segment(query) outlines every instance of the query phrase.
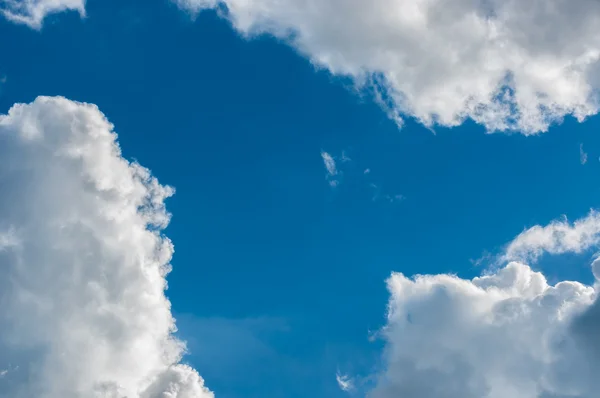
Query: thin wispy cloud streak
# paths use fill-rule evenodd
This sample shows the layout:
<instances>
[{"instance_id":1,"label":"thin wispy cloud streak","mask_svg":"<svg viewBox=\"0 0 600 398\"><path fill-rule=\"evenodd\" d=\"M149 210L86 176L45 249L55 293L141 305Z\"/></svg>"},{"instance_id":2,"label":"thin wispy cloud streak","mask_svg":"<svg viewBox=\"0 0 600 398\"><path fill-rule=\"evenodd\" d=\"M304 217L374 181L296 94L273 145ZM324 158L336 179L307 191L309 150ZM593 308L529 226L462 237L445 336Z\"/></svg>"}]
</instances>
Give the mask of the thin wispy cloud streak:
<instances>
[{"instance_id":1,"label":"thin wispy cloud streak","mask_svg":"<svg viewBox=\"0 0 600 398\"><path fill-rule=\"evenodd\" d=\"M82 18L86 16L85 4L85 0L0 0L0 13L7 19L15 23L26 25L33 29L39 30L42 28L44 19L49 15L67 11L77 11Z\"/></svg>"}]
</instances>

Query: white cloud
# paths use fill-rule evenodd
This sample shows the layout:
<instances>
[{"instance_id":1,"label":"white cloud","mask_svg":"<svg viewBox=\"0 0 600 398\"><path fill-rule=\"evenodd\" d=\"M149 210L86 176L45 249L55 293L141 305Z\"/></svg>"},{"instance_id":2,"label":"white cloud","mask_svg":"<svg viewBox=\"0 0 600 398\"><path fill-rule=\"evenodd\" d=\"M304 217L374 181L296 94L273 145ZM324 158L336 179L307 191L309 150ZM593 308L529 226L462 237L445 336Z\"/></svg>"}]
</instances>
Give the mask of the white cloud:
<instances>
[{"instance_id":1,"label":"white cloud","mask_svg":"<svg viewBox=\"0 0 600 398\"><path fill-rule=\"evenodd\" d=\"M82 18L85 16L85 0L0 0L0 11L7 19L16 23L24 24L34 29L41 29L44 20L48 15L70 10L78 12Z\"/></svg>"},{"instance_id":2,"label":"white cloud","mask_svg":"<svg viewBox=\"0 0 600 398\"><path fill-rule=\"evenodd\" d=\"M579 153L580 151L580 163L583 165L587 163L588 158L588 154L584 151L583 144L580 144Z\"/></svg>"},{"instance_id":3,"label":"white cloud","mask_svg":"<svg viewBox=\"0 0 600 398\"><path fill-rule=\"evenodd\" d=\"M354 389L354 385L353 384L352 379L349 378L349 376L338 373L336 375L336 380L341 390L346 391L350 391Z\"/></svg>"},{"instance_id":4,"label":"white cloud","mask_svg":"<svg viewBox=\"0 0 600 398\"><path fill-rule=\"evenodd\" d=\"M0 267L4 276L0 279L0 352L5 360L18 366L18 371L11 372L10 384L0 384L0 396L14 398L62 398L66 397L129 398L212 398L195 369L179 363L186 346L174 337L175 324L164 291L174 246L160 233L170 219L163 202L174 191L162 185L143 167L122 158L112 126L94 105L73 102L63 98L38 97L32 104L17 104L0 120L0 229L11 232L16 238L5 239L0 256Z\"/></svg>"},{"instance_id":5,"label":"white cloud","mask_svg":"<svg viewBox=\"0 0 600 398\"><path fill-rule=\"evenodd\" d=\"M17 247L19 244L19 240L13 227L8 229L0 234L0 252Z\"/></svg>"},{"instance_id":6,"label":"white cloud","mask_svg":"<svg viewBox=\"0 0 600 398\"><path fill-rule=\"evenodd\" d=\"M387 282L391 295L387 325L382 333L387 343L384 356L384 369L377 377L376 385L367 395L373 398L403 397L408 398L590 398L597 397L600 385L597 375L600 370L599 344L596 337L598 322L597 288L570 281L549 285L543 275L520 263L512 262L495 273L469 280L450 275L428 275L409 278L396 272Z\"/></svg>"},{"instance_id":7,"label":"white cloud","mask_svg":"<svg viewBox=\"0 0 600 398\"><path fill-rule=\"evenodd\" d=\"M328 153L323 151L320 153L327 171L328 175L333 176L337 175L337 169L336 164L334 158Z\"/></svg>"},{"instance_id":8,"label":"white cloud","mask_svg":"<svg viewBox=\"0 0 600 398\"><path fill-rule=\"evenodd\" d=\"M470 280L447 274L421 275L410 278L396 272L386 281L391 295L388 307L387 324L380 334L386 341L382 370L377 374L375 386L367 395L372 398L389 398L401 396L407 398L595 398L600 390L600 342L597 337L600 320L600 302L598 296L600 285L600 259L596 259L591 266L595 281L593 287L574 281L563 281L551 286L542 273L534 271L524 263L512 261L501 268ZM531 228L520 235L509 245L506 258L519 257L533 261L543 253L557 254L580 251L598 244L599 215L593 212L572 224L565 220Z\"/></svg>"},{"instance_id":9,"label":"white cloud","mask_svg":"<svg viewBox=\"0 0 600 398\"><path fill-rule=\"evenodd\" d=\"M556 220L545 226L537 225L526 230L519 235L511 242L507 246L503 258L505 260L513 260L534 261L540 256L545 253L553 254L574 253L580 253L593 247L600 243L600 213L592 210L588 215L570 224L567 219Z\"/></svg>"},{"instance_id":10,"label":"white cloud","mask_svg":"<svg viewBox=\"0 0 600 398\"><path fill-rule=\"evenodd\" d=\"M515 129L530 134L547 130L550 123L570 114L581 120L598 112L597 91L600 87L600 3L595 0L341 0L173 0L181 7L195 14L204 9L226 7L224 14L238 31L247 36L267 33L287 41L316 65L327 69L335 74L353 76L359 85L366 84L379 88L375 98L396 121L399 113L415 117L428 127L436 123L447 126L457 126L469 117L491 130Z\"/></svg>"},{"instance_id":11,"label":"white cloud","mask_svg":"<svg viewBox=\"0 0 600 398\"><path fill-rule=\"evenodd\" d=\"M321 156L325 166L327 173L326 177L329 183L332 187L338 186L339 182L336 178L338 171L337 167L336 162L332 155L324 151L321 151Z\"/></svg>"}]
</instances>

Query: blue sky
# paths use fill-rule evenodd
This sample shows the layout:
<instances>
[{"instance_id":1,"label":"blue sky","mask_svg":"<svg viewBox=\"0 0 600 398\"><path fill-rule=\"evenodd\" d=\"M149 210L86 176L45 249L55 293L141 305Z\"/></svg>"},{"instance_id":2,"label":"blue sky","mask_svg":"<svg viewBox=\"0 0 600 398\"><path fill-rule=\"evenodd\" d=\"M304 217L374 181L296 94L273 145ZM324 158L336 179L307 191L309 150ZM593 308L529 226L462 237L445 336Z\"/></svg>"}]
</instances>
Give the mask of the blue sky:
<instances>
[{"instance_id":1,"label":"blue sky","mask_svg":"<svg viewBox=\"0 0 600 398\"><path fill-rule=\"evenodd\" d=\"M579 124L571 115L542 134L488 133L481 124L469 120L455 127L423 127L418 115L407 115L401 128L386 114L370 90L357 88L352 78L336 74L316 65L300 50L269 34L245 38L213 10L202 11L195 19L167 1L87 1L85 19L73 11L47 16L40 31L0 18L0 97L0 114L7 113L14 103L31 103L39 94L95 104L114 125L124 157L148 167L161 183L175 187L177 193L166 201L173 218L164 232L176 246L167 291L178 326L177 336L188 342L189 353L183 361L194 366L217 397L347 397L336 382L336 372L364 378L359 396L375 381L364 376L384 368L384 341L370 337L385 325L389 296L385 281L394 271L407 275L452 273L468 279L481 274L516 236L533 225L545 225L565 214L571 221L585 216L598 205L600 157L599 119L594 116ZM544 272L549 282L576 280L590 285L595 281L588 267L595 249L542 258L533 268ZM330 185L321 152L331 154L337 166L336 186ZM580 145L588 156L584 165L580 158Z\"/></svg>"}]
</instances>

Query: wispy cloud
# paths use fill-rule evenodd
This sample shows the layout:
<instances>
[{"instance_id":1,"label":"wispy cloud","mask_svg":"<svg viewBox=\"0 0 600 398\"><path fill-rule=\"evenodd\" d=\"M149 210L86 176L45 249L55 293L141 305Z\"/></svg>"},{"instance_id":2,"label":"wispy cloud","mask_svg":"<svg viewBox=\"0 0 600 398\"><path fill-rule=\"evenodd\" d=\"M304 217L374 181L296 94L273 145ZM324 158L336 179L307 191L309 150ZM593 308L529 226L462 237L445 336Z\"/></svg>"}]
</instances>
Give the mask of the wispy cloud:
<instances>
[{"instance_id":1,"label":"wispy cloud","mask_svg":"<svg viewBox=\"0 0 600 398\"><path fill-rule=\"evenodd\" d=\"M579 147L580 161L581 164L583 165L587 163L588 159L588 155L584 150L583 143L581 143Z\"/></svg>"},{"instance_id":2,"label":"wispy cloud","mask_svg":"<svg viewBox=\"0 0 600 398\"><path fill-rule=\"evenodd\" d=\"M335 187L339 184L339 179L337 178L339 173L337 166L336 161L333 156L329 153L321 150L321 156L327 173L325 178L329 181L330 186Z\"/></svg>"},{"instance_id":3,"label":"wispy cloud","mask_svg":"<svg viewBox=\"0 0 600 398\"><path fill-rule=\"evenodd\" d=\"M78 12L81 17L85 17L85 0L27 0L23 1L19 0L2 0L0 3L0 13L7 19L15 23L24 24L33 29L38 30L42 28L43 20L49 15L70 10Z\"/></svg>"},{"instance_id":4,"label":"wispy cloud","mask_svg":"<svg viewBox=\"0 0 600 398\"><path fill-rule=\"evenodd\" d=\"M0 379L1 379L19 370L19 366L15 366L9 365L9 366L5 368L0 370Z\"/></svg>"},{"instance_id":5,"label":"wispy cloud","mask_svg":"<svg viewBox=\"0 0 600 398\"><path fill-rule=\"evenodd\" d=\"M332 155L324 151L320 153L329 176L333 176L337 175L337 168L336 163Z\"/></svg>"},{"instance_id":6,"label":"wispy cloud","mask_svg":"<svg viewBox=\"0 0 600 398\"><path fill-rule=\"evenodd\" d=\"M536 225L524 231L508 244L502 257L502 261L516 260L534 262L542 255L546 253L551 254L576 253L580 253L600 244L600 213L592 210L587 216L579 219L571 223L565 218L559 220L555 220L544 226Z\"/></svg>"},{"instance_id":7,"label":"wispy cloud","mask_svg":"<svg viewBox=\"0 0 600 398\"><path fill-rule=\"evenodd\" d=\"M385 195L384 198L391 203L392 203L403 200L404 198L404 196L400 194L395 194L397 195Z\"/></svg>"},{"instance_id":8,"label":"wispy cloud","mask_svg":"<svg viewBox=\"0 0 600 398\"><path fill-rule=\"evenodd\" d=\"M345 150L343 152L342 150L341 159L340 157L341 162L350 162L352 160L349 156Z\"/></svg>"},{"instance_id":9,"label":"wispy cloud","mask_svg":"<svg viewBox=\"0 0 600 398\"><path fill-rule=\"evenodd\" d=\"M369 186L374 192L372 198L373 202L381 200L391 203L399 202L405 199L404 195L400 194L396 194L382 193L382 190L380 186L374 183L370 183Z\"/></svg>"},{"instance_id":10,"label":"wispy cloud","mask_svg":"<svg viewBox=\"0 0 600 398\"><path fill-rule=\"evenodd\" d=\"M336 375L336 380L340 389L347 392L352 390L354 389L354 385L353 381L349 376L341 374L338 372Z\"/></svg>"}]
</instances>

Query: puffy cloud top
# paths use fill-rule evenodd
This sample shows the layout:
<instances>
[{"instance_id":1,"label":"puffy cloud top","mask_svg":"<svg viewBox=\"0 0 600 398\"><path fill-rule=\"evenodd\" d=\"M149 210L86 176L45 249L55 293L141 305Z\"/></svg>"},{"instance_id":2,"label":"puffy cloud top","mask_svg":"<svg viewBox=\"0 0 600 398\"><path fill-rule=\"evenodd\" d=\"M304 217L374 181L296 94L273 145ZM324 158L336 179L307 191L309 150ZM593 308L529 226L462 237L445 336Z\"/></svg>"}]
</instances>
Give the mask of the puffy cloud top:
<instances>
[{"instance_id":1,"label":"puffy cloud top","mask_svg":"<svg viewBox=\"0 0 600 398\"><path fill-rule=\"evenodd\" d=\"M202 379L194 369L179 363L185 349L185 344L174 337L175 323L164 291L174 245L160 233L170 220L163 201L174 192L171 188L162 185L142 166L127 161L121 155L112 126L94 105L73 102L63 98L38 97L33 103L14 105L7 115L0 116L0 246L0 267L4 276L0 279L0 359L0 369L12 369L0 379L0 396L9 398L94 398L209 398L213 395L204 387Z\"/></svg>"},{"instance_id":2,"label":"puffy cloud top","mask_svg":"<svg viewBox=\"0 0 600 398\"><path fill-rule=\"evenodd\" d=\"M513 262L494 273L468 280L451 275L428 275L409 278L397 272L387 282L391 293L387 326L382 332L387 344L384 359L384 371L377 376L376 387L367 395L373 398L403 397L408 398L428 397L433 398L590 398L598 396L600 382L596 375L600 370L599 343L594 338L600 319L596 300L598 287L587 286L577 282L564 281L551 286L542 274L521 263Z\"/></svg>"},{"instance_id":3,"label":"puffy cloud top","mask_svg":"<svg viewBox=\"0 0 600 398\"><path fill-rule=\"evenodd\" d=\"M600 3L594 0L241 0L173 0L181 7L195 13L207 8L227 8L225 14L243 35L267 33L286 40L315 64L337 74L353 76L359 83L370 82L381 89L379 99L395 120L399 113L415 117L425 125L457 126L469 117L491 130L519 130L526 135L546 131L550 124L570 114L581 120L598 112L597 92L600 87L598 60L600 56Z\"/></svg>"}]
</instances>

